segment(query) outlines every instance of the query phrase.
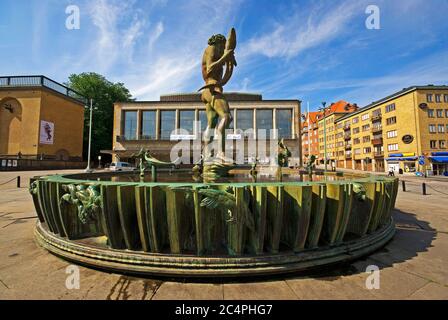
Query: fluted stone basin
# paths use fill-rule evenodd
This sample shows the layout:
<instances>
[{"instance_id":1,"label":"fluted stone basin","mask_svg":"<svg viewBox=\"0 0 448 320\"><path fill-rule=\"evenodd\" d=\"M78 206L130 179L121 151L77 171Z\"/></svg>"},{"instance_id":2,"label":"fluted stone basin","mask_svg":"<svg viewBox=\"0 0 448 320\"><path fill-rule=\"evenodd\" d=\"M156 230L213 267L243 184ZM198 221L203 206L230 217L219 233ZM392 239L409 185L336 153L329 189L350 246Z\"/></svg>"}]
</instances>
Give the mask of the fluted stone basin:
<instances>
[{"instance_id":1,"label":"fluted stone basin","mask_svg":"<svg viewBox=\"0 0 448 320\"><path fill-rule=\"evenodd\" d=\"M158 172L158 182L151 182L150 175L143 180L133 173L116 174L106 173L44 176L33 179L30 189L39 219L35 232L38 243L56 255L81 264L123 272L176 276L238 276L261 275L299 271L352 259L369 254L382 246L394 236L394 226L391 215L398 189L398 179L387 177L325 174L309 176L295 172L275 177L267 175L254 178L247 174L236 174L229 178L211 183L193 179L189 173Z\"/></svg>"}]
</instances>

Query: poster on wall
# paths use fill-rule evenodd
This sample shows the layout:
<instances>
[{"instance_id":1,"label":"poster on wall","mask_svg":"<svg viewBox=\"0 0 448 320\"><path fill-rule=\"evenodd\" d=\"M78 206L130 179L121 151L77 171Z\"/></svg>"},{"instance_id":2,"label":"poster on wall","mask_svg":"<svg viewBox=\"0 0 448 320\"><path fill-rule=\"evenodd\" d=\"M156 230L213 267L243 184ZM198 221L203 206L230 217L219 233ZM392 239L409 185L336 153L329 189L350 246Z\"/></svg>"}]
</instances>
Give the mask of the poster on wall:
<instances>
[{"instance_id":1,"label":"poster on wall","mask_svg":"<svg viewBox=\"0 0 448 320\"><path fill-rule=\"evenodd\" d=\"M54 138L54 123L41 120L40 129L40 139L39 143L42 144L53 144Z\"/></svg>"}]
</instances>

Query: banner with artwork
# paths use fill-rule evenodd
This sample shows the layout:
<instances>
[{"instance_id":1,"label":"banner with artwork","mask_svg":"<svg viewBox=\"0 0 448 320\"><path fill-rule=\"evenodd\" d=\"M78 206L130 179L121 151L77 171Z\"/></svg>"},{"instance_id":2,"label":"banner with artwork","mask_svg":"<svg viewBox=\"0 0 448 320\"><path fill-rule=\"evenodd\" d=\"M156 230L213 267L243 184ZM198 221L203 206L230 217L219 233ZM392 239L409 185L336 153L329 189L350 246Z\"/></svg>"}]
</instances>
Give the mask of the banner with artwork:
<instances>
[{"instance_id":1,"label":"banner with artwork","mask_svg":"<svg viewBox=\"0 0 448 320\"><path fill-rule=\"evenodd\" d=\"M45 121L42 120L40 126L40 136L39 143L42 144L53 144L54 138L54 123Z\"/></svg>"}]
</instances>

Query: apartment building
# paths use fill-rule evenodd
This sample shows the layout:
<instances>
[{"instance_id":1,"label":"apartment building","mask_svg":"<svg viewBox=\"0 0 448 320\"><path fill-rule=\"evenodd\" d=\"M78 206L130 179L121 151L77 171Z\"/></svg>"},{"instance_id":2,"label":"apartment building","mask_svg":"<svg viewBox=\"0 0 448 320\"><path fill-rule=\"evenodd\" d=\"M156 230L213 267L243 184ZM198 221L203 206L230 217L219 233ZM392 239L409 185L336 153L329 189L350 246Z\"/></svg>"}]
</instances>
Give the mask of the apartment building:
<instances>
[{"instance_id":1,"label":"apartment building","mask_svg":"<svg viewBox=\"0 0 448 320\"><path fill-rule=\"evenodd\" d=\"M334 119L335 132L327 131L329 146L327 145L328 154L338 167L358 170L382 172L392 170L399 173L408 172L425 172L429 174L448 174L448 154L447 150L448 136L448 86L440 86L429 85L425 86L413 86L397 92L356 111ZM333 127L330 122L329 127Z\"/></svg>"}]
</instances>

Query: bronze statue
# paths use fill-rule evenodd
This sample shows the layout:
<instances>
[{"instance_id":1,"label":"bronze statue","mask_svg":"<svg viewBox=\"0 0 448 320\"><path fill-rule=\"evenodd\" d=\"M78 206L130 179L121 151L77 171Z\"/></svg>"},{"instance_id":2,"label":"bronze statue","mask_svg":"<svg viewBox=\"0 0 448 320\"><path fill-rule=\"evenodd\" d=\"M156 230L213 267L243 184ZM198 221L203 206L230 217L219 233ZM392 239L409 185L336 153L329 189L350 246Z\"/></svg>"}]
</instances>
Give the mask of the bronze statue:
<instances>
[{"instance_id":1,"label":"bronze statue","mask_svg":"<svg viewBox=\"0 0 448 320\"><path fill-rule=\"evenodd\" d=\"M226 162L230 162L225 159L225 140L226 138L225 131L229 126L232 121L229 105L226 98L223 93L223 86L228 82L232 75L233 69L237 64L234 56L234 52L236 45L236 33L234 28L232 28L227 39L221 34L213 35L208 41L208 47L205 49L202 60L202 75L206 85L198 90L202 91L201 100L206 104L207 124L207 128L204 134L204 149L203 153L205 162L210 161L212 154L209 145L213 140L213 133L216 129L220 142L218 150L213 158Z\"/></svg>"}]
</instances>

